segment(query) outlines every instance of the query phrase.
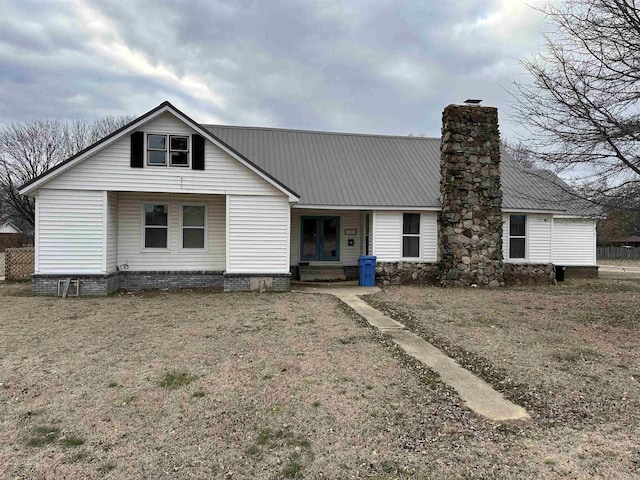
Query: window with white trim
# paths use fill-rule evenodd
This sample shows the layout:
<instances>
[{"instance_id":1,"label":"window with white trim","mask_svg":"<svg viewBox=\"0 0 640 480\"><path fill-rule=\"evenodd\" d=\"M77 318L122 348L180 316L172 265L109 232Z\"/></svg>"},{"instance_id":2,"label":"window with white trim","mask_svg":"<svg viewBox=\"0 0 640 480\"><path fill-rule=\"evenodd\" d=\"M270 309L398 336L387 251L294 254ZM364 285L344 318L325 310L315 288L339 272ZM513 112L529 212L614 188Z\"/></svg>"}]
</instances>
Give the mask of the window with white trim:
<instances>
[{"instance_id":1,"label":"window with white trim","mask_svg":"<svg viewBox=\"0 0 640 480\"><path fill-rule=\"evenodd\" d=\"M179 135L147 134L147 164L150 166L160 166L185 167L189 167L189 136Z\"/></svg>"},{"instance_id":2,"label":"window with white trim","mask_svg":"<svg viewBox=\"0 0 640 480\"><path fill-rule=\"evenodd\" d=\"M403 258L420 258L420 213L403 213L403 231L402 254Z\"/></svg>"},{"instance_id":3,"label":"window with white trim","mask_svg":"<svg viewBox=\"0 0 640 480\"><path fill-rule=\"evenodd\" d=\"M526 215L509 215L509 259L526 259Z\"/></svg>"},{"instance_id":4,"label":"window with white trim","mask_svg":"<svg viewBox=\"0 0 640 480\"><path fill-rule=\"evenodd\" d=\"M182 249L205 249L206 227L206 210L205 206L199 205L182 205Z\"/></svg>"},{"instance_id":5,"label":"window with white trim","mask_svg":"<svg viewBox=\"0 0 640 480\"><path fill-rule=\"evenodd\" d=\"M168 217L169 207L165 204L144 204L144 248L160 248L164 249L168 248Z\"/></svg>"}]
</instances>

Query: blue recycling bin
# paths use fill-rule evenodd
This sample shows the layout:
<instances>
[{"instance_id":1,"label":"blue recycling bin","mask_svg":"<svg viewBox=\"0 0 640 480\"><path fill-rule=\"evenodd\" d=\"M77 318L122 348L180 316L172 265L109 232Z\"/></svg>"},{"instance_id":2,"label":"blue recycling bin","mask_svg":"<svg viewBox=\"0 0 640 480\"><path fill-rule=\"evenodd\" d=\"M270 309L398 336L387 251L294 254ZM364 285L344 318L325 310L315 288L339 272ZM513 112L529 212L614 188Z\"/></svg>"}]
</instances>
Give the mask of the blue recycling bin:
<instances>
[{"instance_id":1,"label":"blue recycling bin","mask_svg":"<svg viewBox=\"0 0 640 480\"><path fill-rule=\"evenodd\" d=\"M376 256L359 256L359 286L375 286L375 280Z\"/></svg>"}]
</instances>

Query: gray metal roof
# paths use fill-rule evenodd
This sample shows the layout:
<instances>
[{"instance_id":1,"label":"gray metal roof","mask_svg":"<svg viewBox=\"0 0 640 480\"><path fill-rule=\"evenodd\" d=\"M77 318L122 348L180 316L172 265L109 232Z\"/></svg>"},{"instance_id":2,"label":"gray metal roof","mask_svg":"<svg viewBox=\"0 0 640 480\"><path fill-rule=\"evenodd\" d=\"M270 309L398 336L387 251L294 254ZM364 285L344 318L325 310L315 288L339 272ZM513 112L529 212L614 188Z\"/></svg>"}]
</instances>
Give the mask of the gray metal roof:
<instances>
[{"instance_id":1,"label":"gray metal roof","mask_svg":"<svg viewBox=\"0 0 640 480\"><path fill-rule=\"evenodd\" d=\"M209 131L301 196L299 205L387 207L440 207L440 138L351 134L249 127L202 125ZM550 172L524 169L509 155L503 153L501 166L504 209L545 210L562 212L568 215L590 215L594 213L589 203L574 196L569 188Z\"/></svg>"}]
</instances>

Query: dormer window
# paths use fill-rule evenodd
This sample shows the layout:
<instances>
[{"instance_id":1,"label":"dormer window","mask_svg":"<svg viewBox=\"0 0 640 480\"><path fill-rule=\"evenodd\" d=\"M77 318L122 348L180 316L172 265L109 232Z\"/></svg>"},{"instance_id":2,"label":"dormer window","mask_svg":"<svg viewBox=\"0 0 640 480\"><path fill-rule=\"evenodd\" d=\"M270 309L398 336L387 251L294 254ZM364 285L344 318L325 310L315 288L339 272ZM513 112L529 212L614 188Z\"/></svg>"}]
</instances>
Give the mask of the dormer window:
<instances>
[{"instance_id":1,"label":"dormer window","mask_svg":"<svg viewBox=\"0 0 640 480\"><path fill-rule=\"evenodd\" d=\"M189 167L189 136L152 134L147 134L147 164L150 166L160 166Z\"/></svg>"}]
</instances>

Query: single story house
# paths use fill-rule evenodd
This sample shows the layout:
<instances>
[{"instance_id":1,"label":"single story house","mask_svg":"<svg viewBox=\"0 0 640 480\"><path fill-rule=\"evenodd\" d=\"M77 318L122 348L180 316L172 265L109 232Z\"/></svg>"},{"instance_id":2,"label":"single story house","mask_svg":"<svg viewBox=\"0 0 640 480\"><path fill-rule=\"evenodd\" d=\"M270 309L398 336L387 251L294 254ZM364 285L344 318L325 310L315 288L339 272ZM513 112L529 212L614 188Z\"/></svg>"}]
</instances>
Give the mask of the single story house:
<instances>
[{"instance_id":1,"label":"single story house","mask_svg":"<svg viewBox=\"0 0 640 480\"><path fill-rule=\"evenodd\" d=\"M199 124L167 101L21 187L20 193L36 198L34 292L54 296L70 280L81 295L102 295L118 289L193 287L218 287L229 291L261 288L288 290L291 278L358 278L358 258L364 254L376 255L378 278L382 284L439 279L445 284L503 285L521 280L552 282L554 263L596 271L596 239L594 210L557 178L544 171L526 170L500 149L496 108L451 104L443 114L443 138L352 134Z\"/></svg>"},{"instance_id":2,"label":"single story house","mask_svg":"<svg viewBox=\"0 0 640 480\"><path fill-rule=\"evenodd\" d=\"M4 221L0 220L0 235L5 234L21 234L22 230L9 221Z\"/></svg>"},{"instance_id":3,"label":"single story house","mask_svg":"<svg viewBox=\"0 0 640 480\"><path fill-rule=\"evenodd\" d=\"M640 235L635 234L627 237L617 239L611 242L616 246L629 247L636 247L634 248L640 247Z\"/></svg>"}]
</instances>

